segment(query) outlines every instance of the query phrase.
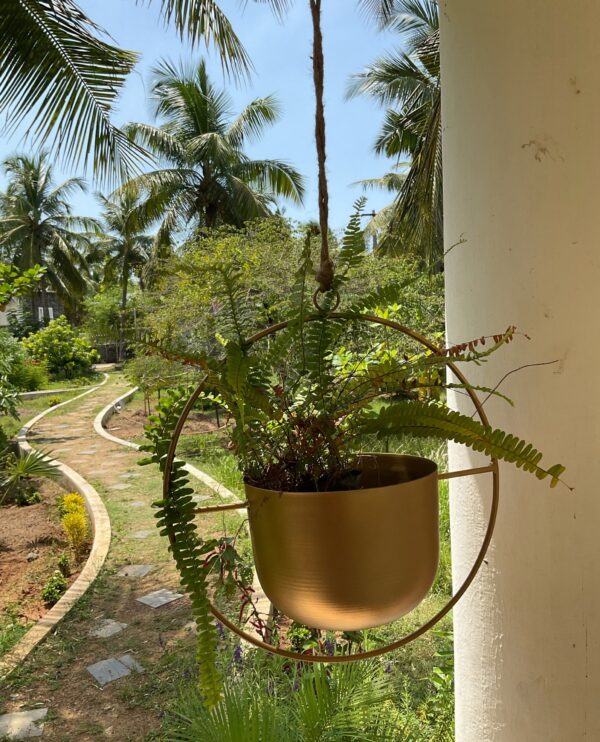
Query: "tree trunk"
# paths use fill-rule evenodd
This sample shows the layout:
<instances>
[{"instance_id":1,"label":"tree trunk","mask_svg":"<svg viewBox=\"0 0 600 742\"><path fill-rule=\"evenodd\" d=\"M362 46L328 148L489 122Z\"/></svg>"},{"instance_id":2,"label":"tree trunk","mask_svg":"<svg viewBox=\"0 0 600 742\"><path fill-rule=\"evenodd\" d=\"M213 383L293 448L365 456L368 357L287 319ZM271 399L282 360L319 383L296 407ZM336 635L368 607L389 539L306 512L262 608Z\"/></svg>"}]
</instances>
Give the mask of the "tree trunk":
<instances>
[{"instance_id":1,"label":"tree trunk","mask_svg":"<svg viewBox=\"0 0 600 742\"><path fill-rule=\"evenodd\" d=\"M120 339L118 359L120 361L124 361L125 349L125 318L127 305L128 291L128 266L129 262L128 257L128 248L125 248L123 259L123 265L121 281L122 287L121 301L120 332Z\"/></svg>"}]
</instances>

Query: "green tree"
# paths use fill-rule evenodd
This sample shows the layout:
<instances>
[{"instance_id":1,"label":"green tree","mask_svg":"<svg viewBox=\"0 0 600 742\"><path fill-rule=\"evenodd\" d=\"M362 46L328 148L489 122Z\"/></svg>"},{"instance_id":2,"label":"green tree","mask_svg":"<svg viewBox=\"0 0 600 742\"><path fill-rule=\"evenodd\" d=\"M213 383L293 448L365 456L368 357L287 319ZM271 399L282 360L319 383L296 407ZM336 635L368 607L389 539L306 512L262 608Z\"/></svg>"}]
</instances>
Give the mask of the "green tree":
<instances>
[{"instance_id":1,"label":"green tree","mask_svg":"<svg viewBox=\"0 0 600 742\"><path fill-rule=\"evenodd\" d=\"M230 117L231 101L226 92L215 87L209 79L204 61L188 68L163 61L154 71L152 90L155 114L165 122L161 125L131 124L128 128L131 137L146 147L169 166L140 175L131 184L147 193L143 214L146 222L161 221L160 234L162 239L168 239L174 230L194 225L210 228L226 223L239 226L246 220L269 214L278 196L301 204L303 193L303 179L295 169L283 161L266 159L254 160L245 155L244 148L249 140L258 138L279 116L279 106L271 96L254 100L235 118Z\"/></svg>"},{"instance_id":2,"label":"green tree","mask_svg":"<svg viewBox=\"0 0 600 742\"><path fill-rule=\"evenodd\" d=\"M47 364L48 371L56 378L71 378L89 373L93 363L99 360L98 352L75 330L71 327L65 317L61 316L51 322L43 329L21 341L22 346L30 358Z\"/></svg>"},{"instance_id":3,"label":"green tree","mask_svg":"<svg viewBox=\"0 0 600 742\"><path fill-rule=\"evenodd\" d=\"M98 176L123 176L142 163L145 157L110 120L113 106L138 58L136 53L123 50L105 40L105 32L84 13L74 0L3 0L0 9L0 109L8 113L11 129L26 123L33 140L38 144L50 146L53 152L61 155L72 166L90 162ZM214 41L225 69L249 70L250 62L242 45L215 0L159 0L161 17L167 23L173 24L182 38L194 44L202 38Z\"/></svg>"},{"instance_id":4,"label":"green tree","mask_svg":"<svg viewBox=\"0 0 600 742\"><path fill-rule=\"evenodd\" d=\"M58 295L67 310L73 312L77 301L86 291L88 273L84 253L89 245L89 233L98 228L97 222L91 218L73 216L69 201L74 192L85 190L85 182L80 178L71 178L59 184L54 183L52 166L43 152L32 157L22 156L11 157L4 162L3 169L9 180L6 191L0 195L0 248L9 261L23 272L41 265L46 271L39 286L50 285Z\"/></svg>"},{"instance_id":5,"label":"green tree","mask_svg":"<svg viewBox=\"0 0 600 742\"><path fill-rule=\"evenodd\" d=\"M368 187L380 187L397 192L394 203L386 212L379 247L381 251L391 254L412 251L421 256L429 266L439 265L443 259L442 150L441 123L441 98L438 7L436 0L398 0L387 25L399 33L404 49L379 58L362 72L353 76L348 93L350 97L361 94L368 95L388 107L382 128L375 144L375 152L401 160L409 158L410 162L404 175L390 173L380 179L363 182Z\"/></svg>"},{"instance_id":6,"label":"green tree","mask_svg":"<svg viewBox=\"0 0 600 742\"><path fill-rule=\"evenodd\" d=\"M103 235L95 242L95 248L104 259L104 284L111 285L118 282L121 294L120 301L121 320L120 325L120 346L122 355L124 345L125 323L129 287L132 276L136 274L143 281L143 271L151 257L154 242L152 237L146 233L139 218L140 202L137 188L129 187L121 190L108 197L97 194L102 207L102 223Z\"/></svg>"},{"instance_id":7,"label":"green tree","mask_svg":"<svg viewBox=\"0 0 600 742\"><path fill-rule=\"evenodd\" d=\"M0 311L4 308L12 298L26 295L32 293L46 271L41 266L36 265L22 272L14 266L9 264L0 263Z\"/></svg>"},{"instance_id":8,"label":"green tree","mask_svg":"<svg viewBox=\"0 0 600 742\"><path fill-rule=\"evenodd\" d=\"M121 293L119 285L100 285L99 290L87 296L84 301L84 318L81 329L91 344L98 348L102 346L113 346L115 351L115 358L123 358L121 322L122 317L121 308Z\"/></svg>"}]
</instances>

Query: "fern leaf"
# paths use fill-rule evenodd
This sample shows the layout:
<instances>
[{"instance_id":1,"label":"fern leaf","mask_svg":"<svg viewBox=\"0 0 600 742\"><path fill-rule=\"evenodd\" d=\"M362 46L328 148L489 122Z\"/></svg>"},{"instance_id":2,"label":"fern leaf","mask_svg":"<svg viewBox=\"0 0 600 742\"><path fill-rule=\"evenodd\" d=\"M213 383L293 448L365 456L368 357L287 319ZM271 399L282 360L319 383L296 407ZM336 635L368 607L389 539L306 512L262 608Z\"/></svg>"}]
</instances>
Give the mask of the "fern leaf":
<instances>
[{"instance_id":1,"label":"fern leaf","mask_svg":"<svg viewBox=\"0 0 600 742\"><path fill-rule=\"evenodd\" d=\"M363 422L363 431L383 437L395 434L409 433L416 436L435 437L454 441L491 457L511 463L517 467L534 474L539 479L551 478L551 488L557 485L565 469L560 463L547 468L540 466L542 454L530 444L499 429L493 429L463 414L435 403L415 401L403 401L383 407L379 412Z\"/></svg>"}]
</instances>

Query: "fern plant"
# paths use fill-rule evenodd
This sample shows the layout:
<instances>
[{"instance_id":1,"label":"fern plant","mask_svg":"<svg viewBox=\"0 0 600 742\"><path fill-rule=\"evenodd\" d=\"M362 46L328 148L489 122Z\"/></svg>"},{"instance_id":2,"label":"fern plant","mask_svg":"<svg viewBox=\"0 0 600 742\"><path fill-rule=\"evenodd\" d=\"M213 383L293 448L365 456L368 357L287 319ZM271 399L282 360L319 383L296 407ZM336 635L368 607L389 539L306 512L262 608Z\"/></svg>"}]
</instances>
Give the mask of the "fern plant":
<instances>
[{"instance_id":1,"label":"fern plant","mask_svg":"<svg viewBox=\"0 0 600 742\"><path fill-rule=\"evenodd\" d=\"M425 349L375 323L365 321L365 316L385 312L372 292L333 312L350 270L359 268L367 253L360 225L364 200L358 202L337 254L333 291L317 295L318 306L313 305L313 269L311 237L308 233L289 303L288 321L279 333L252 343L249 339L255 331L249 300L235 265L214 264L220 290L215 300L220 331L214 335L221 352L192 353L147 342L149 347L167 357L201 369L207 394L216 395L236 423L228 427L230 443L246 482L275 491L320 491L352 489L361 487L360 445L361 439L403 434L453 440L492 457L506 461L556 485L565 469L562 465L544 466L540 451L519 438L483 424L444 405L444 393L449 387L464 392L467 385L445 380L449 364L482 364L516 335L514 326L502 333L434 351ZM195 506L183 462L175 460L168 499L155 504L161 534L168 536L183 584L191 598L198 629L198 655L202 696L206 705L213 708L221 698L222 680L216 668L217 631L211 617L208 598L209 580L205 547L194 523ZM191 390L183 387L167 393L146 430L148 459L163 469L171 435ZM385 287L379 296L388 304L400 300L404 286ZM494 389L471 386L493 396L500 394Z\"/></svg>"},{"instance_id":2,"label":"fern plant","mask_svg":"<svg viewBox=\"0 0 600 742\"><path fill-rule=\"evenodd\" d=\"M260 487L286 491L316 491L360 487L360 470L357 453L362 437L376 433L382 437L407 434L457 441L487 455L506 461L556 485L564 469L561 465L544 466L540 452L520 438L490 428L464 414L448 409L443 400L447 388L465 392L465 384L445 380L449 364L484 364L490 355L515 338L514 326L502 333L431 352L381 326L364 321L365 315L381 313L387 304L400 300L406 286L384 287L379 297L371 292L332 313L350 270L359 268L367 253L360 222L365 203L360 199L337 252L333 291L317 295L318 309L313 304L314 268L309 234L289 300L288 324L278 335L252 344L247 341L254 331L248 293L243 289L236 266L214 265L221 292L215 298L218 310L220 354L178 354L176 349L160 347L162 353L200 367L207 378L207 387L219 395L236 424L231 429L231 445L246 481ZM494 389L470 386L489 395L503 396Z\"/></svg>"}]
</instances>

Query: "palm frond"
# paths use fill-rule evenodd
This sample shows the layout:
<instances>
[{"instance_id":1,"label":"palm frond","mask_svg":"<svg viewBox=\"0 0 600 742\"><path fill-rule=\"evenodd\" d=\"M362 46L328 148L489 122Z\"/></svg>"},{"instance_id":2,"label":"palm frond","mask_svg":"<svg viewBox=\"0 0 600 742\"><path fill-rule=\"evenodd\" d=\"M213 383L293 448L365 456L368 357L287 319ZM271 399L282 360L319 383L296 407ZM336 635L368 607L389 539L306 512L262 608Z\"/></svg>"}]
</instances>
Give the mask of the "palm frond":
<instances>
[{"instance_id":1,"label":"palm frond","mask_svg":"<svg viewBox=\"0 0 600 742\"><path fill-rule=\"evenodd\" d=\"M120 49L99 39L100 28L91 21L72 0L6 0L0 18L0 55L2 62L0 73L0 109L6 112L9 130L27 123L30 135L38 146L47 144L72 167L91 162L95 174L100 178L111 180L133 171L143 163L146 153L129 141L123 132L111 123L110 116L113 105L128 75L136 64L138 57L135 53Z\"/></svg>"},{"instance_id":2,"label":"palm frond","mask_svg":"<svg viewBox=\"0 0 600 742\"><path fill-rule=\"evenodd\" d=\"M260 190L266 191L276 196L280 196L289 199L297 204L302 205L305 188L305 179L293 166L284 161L263 159L244 162L239 166L236 175L241 176Z\"/></svg>"},{"instance_id":3,"label":"palm frond","mask_svg":"<svg viewBox=\"0 0 600 742\"><path fill-rule=\"evenodd\" d=\"M242 111L231 125L227 133L227 138L234 148L240 148L245 141L259 138L263 133L265 127L276 122L280 118L281 112L281 108L277 99L273 96L268 96L263 98L258 98L253 101Z\"/></svg>"},{"instance_id":4,"label":"palm frond","mask_svg":"<svg viewBox=\"0 0 600 742\"><path fill-rule=\"evenodd\" d=\"M250 59L240 40L234 31L231 24L215 0L160 0L162 17L166 23L172 23L175 27L182 40L187 39L193 46L203 39L207 45L214 41L223 69L227 72L234 75L247 75L252 67ZM280 5L281 0L272 0Z\"/></svg>"}]
</instances>

